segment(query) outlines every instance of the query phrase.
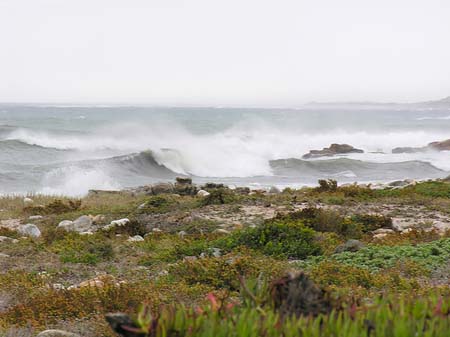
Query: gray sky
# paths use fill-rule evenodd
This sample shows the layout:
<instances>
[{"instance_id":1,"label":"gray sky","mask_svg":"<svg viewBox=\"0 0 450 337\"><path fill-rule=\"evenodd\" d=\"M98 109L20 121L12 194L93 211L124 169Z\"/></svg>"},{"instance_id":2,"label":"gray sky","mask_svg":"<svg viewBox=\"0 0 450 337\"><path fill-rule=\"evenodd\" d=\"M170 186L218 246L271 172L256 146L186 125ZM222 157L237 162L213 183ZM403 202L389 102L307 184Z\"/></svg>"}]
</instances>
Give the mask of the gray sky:
<instances>
[{"instance_id":1,"label":"gray sky","mask_svg":"<svg viewBox=\"0 0 450 337\"><path fill-rule=\"evenodd\" d=\"M450 95L450 0L440 0L192 0L0 0L0 101L35 102L92 102L209 105L247 105L294 106L306 101L344 101L353 100L390 101L416 101L441 98Z\"/></svg>"}]
</instances>

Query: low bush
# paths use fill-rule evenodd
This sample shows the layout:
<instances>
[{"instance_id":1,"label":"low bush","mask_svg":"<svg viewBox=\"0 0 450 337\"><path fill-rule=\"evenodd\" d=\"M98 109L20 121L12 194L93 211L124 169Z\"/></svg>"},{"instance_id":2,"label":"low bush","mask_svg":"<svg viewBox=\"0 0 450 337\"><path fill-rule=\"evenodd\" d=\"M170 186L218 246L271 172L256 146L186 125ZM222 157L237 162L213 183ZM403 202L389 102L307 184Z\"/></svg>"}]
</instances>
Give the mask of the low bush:
<instances>
[{"instance_id":1,"label":"low bush","mask_svg":"<svg viewBox=\"0 0 450 337\"><path fill-rule=\"evenodd\" d=\"M55 242L50 246L50 250L59 255L61 261L65 263L81 263L94 265L101 261L111 259L114 255L112 244L107 240L99 235L80 235L76 233L70 233L62 239Z\"/></svg>"},{"instance_id":2,"label":"low bush","mask_svg":"<svg viewBox=\"0 0 450 337\"><path fill-rule=\"evenodd\" d=\"M316 232L299 222L295 223L288 223L280 221L271 221L255 228L249 228L234 232L217 243L228 250L241 246L243 246L260 251L264 254L273 256L302 259L312 255L317 255L321 254L321 249L316 239Z\"/></svg>"}]
</instances>

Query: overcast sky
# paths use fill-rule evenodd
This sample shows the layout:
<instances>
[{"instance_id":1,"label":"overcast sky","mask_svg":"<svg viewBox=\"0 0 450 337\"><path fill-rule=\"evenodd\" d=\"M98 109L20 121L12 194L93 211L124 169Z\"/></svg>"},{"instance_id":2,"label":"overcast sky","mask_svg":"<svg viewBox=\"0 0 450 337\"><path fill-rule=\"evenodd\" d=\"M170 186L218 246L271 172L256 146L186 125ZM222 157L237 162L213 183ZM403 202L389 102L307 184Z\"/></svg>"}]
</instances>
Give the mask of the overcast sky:
<instances>
[{"instance_id":1,"label":"overcast sky","mask_svg":"<svg viewBox=\"0 0 450 337\"><path fill-rule=\"evenodd\" d=\"M441 98L450 95L450 0L444 0L165 0L0 0L0 101L32 102L139 103L177 105L220 105L293 106L309 101L416 101Z\"/></svg>"}]
</instances>

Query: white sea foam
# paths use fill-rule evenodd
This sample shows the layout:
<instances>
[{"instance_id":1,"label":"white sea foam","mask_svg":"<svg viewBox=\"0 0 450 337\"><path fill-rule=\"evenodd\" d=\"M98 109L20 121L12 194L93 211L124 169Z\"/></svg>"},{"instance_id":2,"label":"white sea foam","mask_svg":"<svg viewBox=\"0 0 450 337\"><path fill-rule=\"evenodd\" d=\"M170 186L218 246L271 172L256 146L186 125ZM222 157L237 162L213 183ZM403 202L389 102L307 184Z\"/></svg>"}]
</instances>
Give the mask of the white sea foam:
<instances>
[{"instance_id":1,"label":"white sea foam","mask_svg":"<svg viewBox=\"0 0 450 337\"><path fill-rule=\"evenodd\" d=\"M439 168L450 171L450 162L444 153L391 154L392 148L400 146L420 147L432 141L450 138L450 133L443 133L416 131L381 132L330 130L325 133L300 131L290 128L274 127L266 122L248 120L222 131L205 134L193 133L178 125L161 122L152 125L118 124L100 128L94 132L86 134L54 134L47 132L19 129L9 134L8 139L16 139L31 144L51 148L75 150L74 159L104 158L113 155L121 155L148 150L152 150L157 161L173 171L205 177L247 177L271 174L269 160L284 158L299 158L312 149L320 149L334 143L346 143L365 150L366 154L353 154L349 158L378 162L396 162L408 160L420 160L429 162ZM383 154L369 152L385 152Z\"/></svg>"}]
</instances>

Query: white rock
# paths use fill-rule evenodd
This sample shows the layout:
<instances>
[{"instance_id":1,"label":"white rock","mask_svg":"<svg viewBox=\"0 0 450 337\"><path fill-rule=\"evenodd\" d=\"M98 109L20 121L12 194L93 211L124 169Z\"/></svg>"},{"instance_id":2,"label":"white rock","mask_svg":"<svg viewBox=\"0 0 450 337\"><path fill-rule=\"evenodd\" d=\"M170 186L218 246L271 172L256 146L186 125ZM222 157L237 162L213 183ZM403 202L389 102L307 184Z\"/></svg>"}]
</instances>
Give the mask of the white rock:
<instances>
[{"instance_id":1,"label":"white rock","mask_svg":"<svg viewBox=\"0 0 450 337\"><path fill-rule=\"evenodd\" d=\"M210 194L210 193L204 190L200 190L197 192L197 196L204 197L209 196Z\"/></svg>"},{"instance_id":2,"label":"white rock","mask_svg":"<svg viewBox=\"0 0 450 337\"><path fill-rule=\"evenodd\" d=\"M221 249L217 248L211 248L212 254L213 256L217 258L221 256L222 255L221 253Z\"/></svg>"},{"instance_id":3,"label":"white rock","mask_svg":"<svg viewBox=\"0 0 450 337\"><path fill-rule=\"evenodd\" d=\"M34 216L30 216L29 219L30 220L38 220L43 218L43 216L39 215L32 215Z\"/></svg>"},{"instance_id":4,"label":"white rock","mask_svg":"<svg viewBox=\"0 0 450 337\"><path fill-rule=\"evenodd\" d=\"M25 206L29 206L33 204L34 203L33 199L26 197L23 200L23 202Z\"/></svg>"},{"instance_id":5,"label":"white rock","mask_svg":"<svg viewBox=\"0 0 450 337\"><path fill-rule=\"evenodd\" d=\"M91 231L84 231L86 232L81 232L78 234L83 235L91 235L95 234Z\"/></svg>"},{"instance_id":6,"label":"white rock","mask_svg":"<svg viewBox=\"0 0 450 337\"><path fill-rule=\"evenodd\" d=\"M178 236L183 239L187 234L185 231L180 231L179 233L178 231Z\"/></svg>"},{"instance_id":7,"label":"white rock","mask_svg":"<svg viewBox=\"0 0 450 337\"><path fill-rule=\"evenodd\" d=\"M229 234L231 233L227 230L221 228L219 229L214 230L213 234L214 233L223 234Z\"/></svg>"},{"instance_id":8,"label":"white rock","mask_svg":"<svg viewBox=\"0 0 450 337\"><path fill-rule=\"evenodd\" d=\"M126 241L131 242L140 242L144 241L144 238L143 237L139 235L134 235L136 236L131 237Z\"/></svg>"},{"instance_id":9,"label":"white rock","mask_svg":"<svg viewBox=\"0 0 450 337\"><path fill-rule=\"evenodd\" d=\"M378 229L373 231L372 233L376 235L379 234L394 234L395 232L394 230L386 228L380 228Z\"/></svg>"},{"instance_id":10,"label":"white rock","mask_svg":"<svg viewBox=\"0 0 450 337\"><path fill-rule=\"evenodd\" d=\"M124 218L122 219L111 221L110 225L113 226L123 226L127 225L130 221L128 218Z\"/></svg>"},{"instance_id":11,"label":"white rock","mask_svg":"<svg viewBox=\"0 0 450 337\"><path fill-rule=\"evenodd\" d=\"M60 222L57 227L60 228L61 228L67 231L74 231L73 221L69 220L64 220Z\"/></svg>"},{"instance_id":12,"label":"white rock","mask_svg":"<svg viewBox=\"0 0 450 337\"><path fill-rule=\"evenodd\" d=\"M10 256L6 254L2 253L0 253L0 258L9 258Z\"/></svg>"},{"instance_id":13,"label":"white rock","mask_svg":"<svg viewBox=\"0 0 450 337\"><path fill-rule=\"evenodd\" d=\"M24 224L26 225L22 225L18 226L17 231L19 233L25 236L36 237L37 237L41 236L41 232L37 226L33 224Z\"/></svg>"},{"instance_id":14,"label":"white rock","mask_svg":"<svg viewBox=\"0 0 450 337\"><path fill-rule=\"evenodd\" d=\"M80 335L73 333L61 330L45 330L37 335L36 337L81 337Z\"/></svg>"},{"instance_id":15,"label":"white rock","mask_svg":"<svg viewBox=\"0 0 450 337\"><path fill-rule=\"evenodd\" d=\"M4 236L0 236L0 244L1 242L14 243L18 243L19 241L19 240Z\"/></svg>"},{"instance_id":16,"label":"white rock","mask_svg":"<svg viewBox=\"0 0 450 337\"><path fill-rule=\"evenodd\" d=\"M156 227L151 230L154 232L162 232L162 230L158 228L156 228Z\"/></svg>"}]
</instances>

